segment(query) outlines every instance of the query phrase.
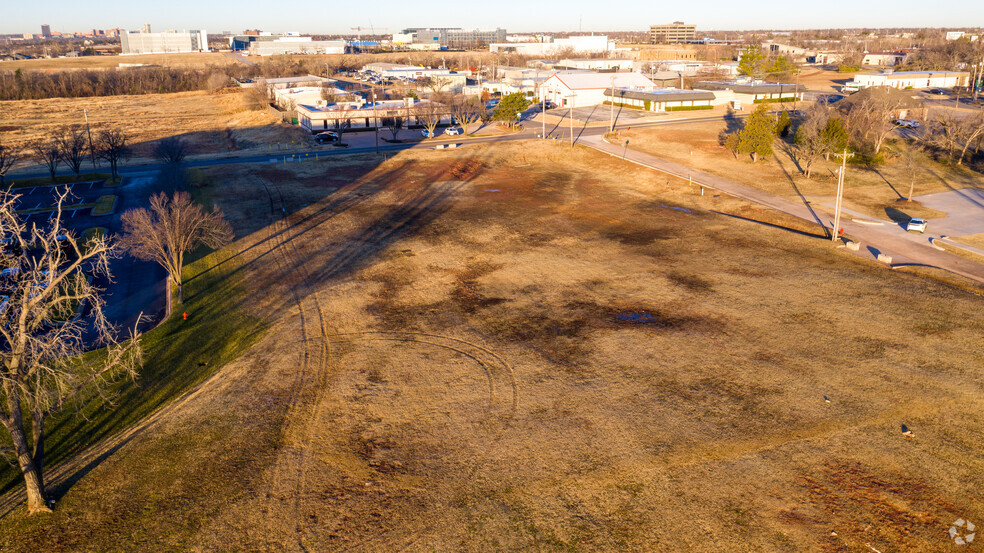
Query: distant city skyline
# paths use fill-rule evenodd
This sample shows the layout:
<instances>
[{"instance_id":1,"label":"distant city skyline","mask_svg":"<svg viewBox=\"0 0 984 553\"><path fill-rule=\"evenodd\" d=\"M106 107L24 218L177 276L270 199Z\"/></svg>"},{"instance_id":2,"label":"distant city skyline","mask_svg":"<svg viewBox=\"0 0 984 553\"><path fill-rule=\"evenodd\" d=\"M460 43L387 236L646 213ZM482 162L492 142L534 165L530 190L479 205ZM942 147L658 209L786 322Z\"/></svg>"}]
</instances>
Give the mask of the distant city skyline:
<instances>
[{"instance_id":1,"label":"distant city skyline","mask_svg":"<svg viewBox=\"0 0 984 553\"><path fill-rule=\"evenodd\" d=\"M647 31L649 25L682 21L695 24L700 31L768 29L784 30L834 28L933 27L959 28L984 26L984 2L951 0L929 3L919 0L898 0L889 4L878 2L862 3L846 0L830 0L822 4L794 6L787 0L766 0L738 9L733 1L709 0L674 7L672 12L652 2L623 2L614 7L585 0L571 0L563 4L532 4L517 0L502 0L478 10L473 3L448 0L414 3L403 0L380 0L365 10L361 4L348 8L337 3L311 3L298 10L283 10L265 0L218 1L181 0L153 3L111 0L28 2L21 0L9 0L0 20L0 34L40 33L42 24L50 25L52 31L67 32L114 28L137 30L149 22L154 31L204 29L211 33L257 29L274 32L296 31L306 34L354 34L352 27L374 28L378 34L391 34L407 27L505 28L510 34L534 31L573 32Z\"/></svg>"}]
</instances>

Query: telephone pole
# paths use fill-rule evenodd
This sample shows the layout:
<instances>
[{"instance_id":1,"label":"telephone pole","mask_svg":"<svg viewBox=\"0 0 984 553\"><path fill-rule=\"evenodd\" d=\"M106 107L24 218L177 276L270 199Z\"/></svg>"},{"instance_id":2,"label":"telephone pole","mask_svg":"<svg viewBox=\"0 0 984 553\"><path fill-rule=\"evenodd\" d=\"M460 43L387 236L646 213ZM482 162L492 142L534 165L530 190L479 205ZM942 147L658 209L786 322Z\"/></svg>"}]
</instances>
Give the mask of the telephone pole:
<instances>
[{"instance_id":1,"label":"telephone pole","mask_svg":"<svg viewBox=\"0 0 984 553\"><path fill-rule=\"evenodd\" d=\"M379 153L378 134L379 119L378 116L378 107L375 102L375 87L373 86L371 90L372 97L371 98L373 111L374 121L375 149L377 155Z\"/></svg>"},{"instance_id":2,"label":"telephone pole","mask_svg":"<svg viewBox=\"0 0 984 553\"><path fill-rule=\"evenodd\" d=\"M571 147L572 149L574 144L573 125L573 114L574 100L574 96L572 93L569 97L571 102L570 105L569 115L570 123L569 121L570 127L570 139Z\"/></svg>"},{"instance_id":3,"label":"telephone pole","mask_svg":"<svg viewBox=\"0 0 984 553\"><path fill-rule=\"evenodd\" d=\"M844 152L839 154L833 154L837 157L842 159L842 166L838 172L838 179L837 192L835 204L835 214L831 241L837 241L839 234L840 217L842 205L842 201L846 168L846 161L855 155L852 153L848 153L845 147Z\"/></svg>"},{"instance_id":4,"label":"telephone pole","mask_svg":"<svg viewBox=\"0 0 984 553\"><path fill-rule=\"evenodd\" d=\"M614 110L615 88L615 80L614 75L612 75L611 86L611 99L610 122L610 128L609 132L614 132Z\"/></svg>"}]
</instances>

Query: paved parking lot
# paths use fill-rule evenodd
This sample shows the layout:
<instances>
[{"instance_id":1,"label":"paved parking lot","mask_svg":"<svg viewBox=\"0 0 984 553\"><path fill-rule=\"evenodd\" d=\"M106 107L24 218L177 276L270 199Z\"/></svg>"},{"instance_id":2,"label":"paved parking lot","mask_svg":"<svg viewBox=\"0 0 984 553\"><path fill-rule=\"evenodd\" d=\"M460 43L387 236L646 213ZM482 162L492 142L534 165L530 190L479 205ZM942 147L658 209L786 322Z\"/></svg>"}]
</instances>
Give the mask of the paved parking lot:
<instances>
[{"instance_id":1,"label":"paved parking lot","mask_svg":"<svg viewBox=\"0 0 984 553\"><path fill-rule=\"evenodd\" d=\"M125 210L145 206L154 189L154 174L126 176L120 186L107 187L100 181L77 183L69 185L27 187L14 190L19 196L17 209L33 211L22 215L26 223L44 226L54 215L58 194L68 189L70 194L62 205L94 204L101 195L117 195L116 211L106 215L91 215L92 207L63 208L62 226L80 236L89 228L105 227L110 235L118 234L122 231L121 215ZM109 261L112 281L102 276L93 283L104 290L103 295L106 302L104 310L108 319L121 328L132 328L141 315L149 318L140 327L145 330L157 322L164 313L165 273L156 263L136 260L127 254Z\"/></svg>"},{"instance_id":2,"label":"paved parking lot","mask_svg":"<svg viewBox=\"0 0 984 553\"><path fill-rule=\"evenodd\" d=\"M955 237L984 233L984 191L977 189L966 188L957 190L919 196L913 198L927 207L948 213L947 217L930 222L933 234Z\"/></svg>"}]
</instances>

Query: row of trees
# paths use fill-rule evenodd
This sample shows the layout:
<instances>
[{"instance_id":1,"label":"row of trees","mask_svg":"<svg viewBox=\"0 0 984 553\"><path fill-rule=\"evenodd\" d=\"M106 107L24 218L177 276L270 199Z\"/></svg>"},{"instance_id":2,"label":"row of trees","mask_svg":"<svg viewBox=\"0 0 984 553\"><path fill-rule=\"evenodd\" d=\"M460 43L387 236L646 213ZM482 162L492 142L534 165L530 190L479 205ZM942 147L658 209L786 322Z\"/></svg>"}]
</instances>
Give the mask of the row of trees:
<instances>
[{"instance_id":1,"label":"row of trees","mask_svg":"<svg viewBox=\"0 0 984 553\"><path fill-rule=\"evenodd\" d=\"M47 168L53 182L60 164L65 163L78 178L87 159L91 159L94 166L96 157L109 163L112 176L117 176L119 164L131 155L127 133L118 129L103 129L93 137L82 126L74 125L57 130L49 139L37 139L30 143L29 147L35 158ZM20 159L22 154L0 145L0 157L10 160L10 167ZM6 172L3 168L4 163L0 162L0 186Z\"/></svg>"}]
</instances>

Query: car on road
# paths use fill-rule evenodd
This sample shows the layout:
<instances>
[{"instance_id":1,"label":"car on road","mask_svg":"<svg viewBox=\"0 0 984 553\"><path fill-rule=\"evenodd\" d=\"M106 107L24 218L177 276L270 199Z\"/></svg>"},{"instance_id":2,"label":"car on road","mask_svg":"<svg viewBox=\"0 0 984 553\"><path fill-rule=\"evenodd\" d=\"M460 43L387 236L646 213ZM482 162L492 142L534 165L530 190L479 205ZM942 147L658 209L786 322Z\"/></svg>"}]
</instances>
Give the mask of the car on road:
<instances>
[{"instance_id":1,"label":"car on road","mask_svg":"<svg viewBox=\"0 0 984 553\"><path fill-rule=\"evenodd\" d=\"M331 131L323 132L315 135L316 142L320 144L331 143L337 142L339 139L337 132Z\"/></svg>"},{"instance_id":2,"label":"car on road","mask_svg":"<svg viewBox=\"0 0 984 553\"><path fill-rule=\"evenodd\" d=\"M429 131L425 129L421 131L421 135L425 138L434 138L434 134Z\"/></svg>"},{"instance_id":3,"label":"car on road","mask_svg":"<svg viewBox=\"0 0 984 553\"><path fill-rule=\"evenodd\" d=\"M458 128L454 127L449 127L445 129L444 134L447 135L452 136L461 134L461 132Z\"/></svg>"},{"instance_id":4,"label":"car on road","mask_svg":"<svg viewBox=\"0 0 984 553\"><path fill-rule=\"evenodd\" d=\"M917 231L921 233L925 232L927 226L927 222L925 219L917 218L911 218L908 222L906 226L906 231Z\"/></svg>"},{"instance_id":5,"label":"car on road","mask_svg":"<svg viewBox=\"0 0 984 553\"><path fill-rule=\"evenodd\" d=\"M946 91L942 89L938 88L934 88L932 89L926 90L926 93L936 95L945 95Z\"/></svg>"},{"instance_id":6,"label":"car on road","mask_svg":"<svg viewBox=\"0 0 984 553\"><path fill-rule=\"evenodd\" d=\"M910 119L898 119L892 122L899 127L908 128L917 128L921 125L917 121Z\"/></svg>"}]
</instances>

